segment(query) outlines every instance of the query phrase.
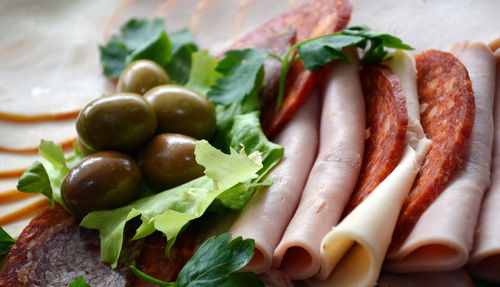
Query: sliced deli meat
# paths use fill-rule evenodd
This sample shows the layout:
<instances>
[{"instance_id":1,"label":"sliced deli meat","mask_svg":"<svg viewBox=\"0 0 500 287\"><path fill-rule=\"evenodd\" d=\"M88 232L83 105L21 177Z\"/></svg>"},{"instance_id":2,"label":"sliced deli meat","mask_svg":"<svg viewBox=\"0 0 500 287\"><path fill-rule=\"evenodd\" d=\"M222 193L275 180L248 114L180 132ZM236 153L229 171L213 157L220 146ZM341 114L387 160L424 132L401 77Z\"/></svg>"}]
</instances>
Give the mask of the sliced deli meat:
<instances>
[{"instance_id":1,"label":"sliced deli meat","mask_svg":"<svg viewBox=\"0 0 500 287\"><path fill-rule=\"evenodd\" d=\"M66 147L70 147L75 140L76 140L77 134L75 126L76 119L74 118L55 121L42 121L34 123L22 123L0 120L0 134L9 136L4 136L0 137L0 151L9 152L36 152L39 145L42 139L53 141Z\"/></svg>"},{"instance_id":2,"label":"sliced deli meat","mask_svg":"<svg viewBox=\"0 0 500 287\"><path fill-rule=\"evenodd\" d=\"M352 7L346 0L312 0L284 14L278 16L243 37L227 48L230 49L240 49L258 47L260 43L263 39L267 39L278 33L288 30L291 26L295 26L296 30L296 42L301 42L307 39L339 31L345 28L349 20ZM271 136L277 133L293 116L306 99L320 75L320 73L306 70L301 60L297 61L290 69L288 73L285 95L281 109L277 112L276 107L276 102L264 107L262 115L262 123L265 134Z\"/></svg>"},{"instance_id":3,"label":"sliced deli meat","mask_svg":"<svg viewBox=\"0 0 500 287\"><path fill-rule=\"evenodd\" d=\"M283 146L285 150L282 160L271 172L268 177L273 180L273 184L266 190L258 190L247 204L230 230L234 237L240 236L254 239L256 248L253 258L245 269L258 273L266 272L271 267L273 253L281 238L295 211L317 152L318 142L318 128L320 108L319 103L319 94L311 95L311 96L295 116L278 134L273 141Z\"/></svg>"},{"instance_id":4,"label":"sliced deli meat","mask_svg":"<svg viewBox=\"0 0 500 287\"><path fill-rule=\"evenodd\" d=\"M163 2L154 13L154 17L159 17L165 19L166 31L169 33L178 31L185 28L189 28L192 17L200 0L169 0Z\"/></svg>"},{"instance_id":5,"label":"sliced deli meat","mask_svg":"<svg viewBox=\"0 0 500 287\"><path fill-rule=\"evenodd\" d=\"M484 191L490 185L490 175L491 153L493 141L493 104L495 92L495 59L490 49L482 43L470 44L466 42L454 46L451 51L467 68L474 92L475 104L474 122L472 130L462 162L454 172L441 195L423 213L400 248L390 253L389 260L384 267L392 271L405 272L451 270L461 267L468 261L470 251L472 247L474 232ZM454 108L459 109L460 105Z\"/></svg>"},{"instance_id":6,"label":"sliced deli meat","mask_svg":"<svg viewBox=\"0 0 500 287\"><path fill-rule=\"evenodd\" d=\"M396 52L389 64L397 74L396 80L402 84L393 85L393 89L386 89L385 85L373 86L369 91L382 99L392 96L396 97L404 90L406 100L402 102L409 107L405 110L413 111L407 114L411 123L405 133L405 146L402 157L387 177L350 212L347 216L324 237L321 243L321 269L315 280L309 280L312 286L371 286L376 282L384 260L401 207L410 189L430 146L430 142L425 136L419 123L418 98L415 84L416 80L414 61L408 53L402 52ZM381 162L366 162L363 164L385 164ZM392 107L387 113L397 111L397 107ZM388 137L391 131L383 128ZM378 77L387 77L379 72ZM383 142L383 136L377 139ZM388 150L393 146L387 145ZM381 90L375 93L375 89ZM379 110L381 114L386 113ZM382 148L381 144L378 149Z\"/></svg>"},{"instance_id":7,"label":"sliced deli meat","mask_svg":"<svg viewBox=\"0 0 500 287\"><path fill-rule=\"evenodd\" d=\"M324 94L323 108L321 112L319 151L307 180L299 205L279 244L274 252L273 265L278 267L293 279L303 279L311 277L318 272L320 264L319 245L323 237L333 226L337 224L343 209L356 183L361 165L363 153L365 130L365 116L364 101L359 78L356 49L351 49L348 54L354 63L337 62L332 65L331 70L327 78Z\"/></svg>"},{"instance_id":8,"label":"sliced deli meat","mask_svg":"<svg viewBox=\"0 0 500 287\"><path fill-rule=\"evenodd\" d=\"M392 250L397 249L407 237L422 214L445 188L451 176L460 164L468 142L474 120L474 95L468 73L464 65L450 53L433 50L429 50L416 56L418 94L421 108L421 123L427 137L432 140L431 147L427 156L401 211L391 245Z\"/></svg>"},{"instance_id":9,"label":"sliced deli meat","mask_svg":"<svg viewBox=\"0 0 500 287\"><path fill-rule=\"evenodd\" d=\"M128 283L135 277L129 269L129 264L135 264L135 259L140 252L143 241L133 241L128 243L124 250L119 267L115 269L100 261L99 252L99 240L98 235L95 231L83 229L77 225L74 218L64 211L61 207L57 206L55 210L49 210L36 217L20 236L7 257L5 267L0 276L0 285L13 287L22 286L67 286L81 275L85 278L86 282L93 286L132 286Z\"/></svg>"},{"instance_id":10,"label":"sliced deli meat","mask_svg":"<svg viewBox=\"0 0 500 287\"><path fill-rule=\"evenodd\" d=\"M0 47L0 118L4 120L25 121L71 117L75 117L80 109L97 95L113 90L112 84L101 75L98 50L95 46L99 42L103 27L114 9L115 1L84 1L56 2L43 0L35 4L18 1L3 1L0 5L0 27L15 27L3 31Z\"/></svg>"},{"instance_id":11,"label":"sliced deli meat","mask_svg":"<svg viewBox=\"0 0 500 287\"><path fill-rule=\"evenodd\" d=\"M234 21L241 3L241 0L220 0L216 1L210 0L201 0L197 5L190 23L190 29L193 33L197 45L202 49L208 49L212 55L217 55L229 47L234 40L232 31Z\"/></svg>"},{"instance_id":12,"label":"sliced deli meat","mask_svg":"<svg viewBox=\"0 0 500 287\"><path fill-rule=\"evenodd\" d=\"M497 64L496 65L496 93L494 107L494 124L495 128L491 175L491 186L485 194L482 204L475 235L474 247L470 255L469 270L474 276L491 282L500 283L500 274L499 270L500 262L500 214L498 210L500 203L500 107L500 49L495 52Z\"/></svg>"}]
</instances>

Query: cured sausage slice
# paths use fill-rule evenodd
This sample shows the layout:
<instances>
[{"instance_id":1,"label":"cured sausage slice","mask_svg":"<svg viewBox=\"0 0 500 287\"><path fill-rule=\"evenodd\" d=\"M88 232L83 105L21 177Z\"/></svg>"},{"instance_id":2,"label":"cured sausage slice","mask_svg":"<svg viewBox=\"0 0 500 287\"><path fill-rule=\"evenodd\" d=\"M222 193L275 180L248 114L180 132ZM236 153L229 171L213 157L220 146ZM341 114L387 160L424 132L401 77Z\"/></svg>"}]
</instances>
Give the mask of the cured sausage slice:
<instances>
[{"instance_id":1,"label":"cured sausage slice","mask_svg":"<svg viewBox=\"0 0 500 287\"><path fill-rule=\"evenodd\" d=\"M118 269L113 269L108 265L100 261L99 240L97 232L81 228L77 224L74 218L64 211L59 205L53 210L46 211L34 219L22 233L8 255L4 269L0 277L0 286L52 286L56 285L67 286L80 275L84 276L86 281L92 286L125 286L135 278L127 266L134 264L135 258L141 250L142 241L132 241L125 244Z\"/></svg>"},{"instance_id":2,"label":"cured sausage slice","mask_svg":"<svg viewBox=\"0 0 500 287\"><path fill-rule=\"evenodd\" d=\"M307 39L334 32L341 30L346 27L350 18L352 7L346 0L315 0L304 4L289 12L276 17L231 45L229 49L259 48L262 41L278 33L288 30L292 26L296 26L296 42L300 42ZM262 123L264 131L268 136L274 135L295 114L297 110L304 102L320 74L317 72L307 71L301 61L297 61L291 68L288 75L285 95L281 109L277 112L275 102L265 107L262 114Z\"/></svg>"},{"instance_id":3,"label":"cured sausage slice","mask_svg":"<svg viewBox=\"0 0 500 287\"><path fill-rule=\"evenodd\" d=\"M366 105L367 115L367 128L369 133L369 137L366 141L364 158L358 183L344 212L345 216L349 213L367 197L377 186L381 182L388 176L400 161L405 145L405 139L408 122L408 116L406 104L406 98L403 92L399 78L393 73L388 66L378 65L362 69L361 80Z\"/></svg>"},{"instance_id":4,"label":"cured sausage slice","mask_svg":"<svg viewBox=\"0 0 500 287\"><path fill-rule=\"evenodd\" d=\"M432 142L429 152L415 181L411 191L403 205L393 237L391 248L397 248L408 235L422 214L439 195L444 189L451 175L460 164L467 145L468 140L471 133L474 120L475 105L471 82L466 68L459 60L450 53L433 50L429 50L416 56L417 78L417 85L421 110L421 121L425 134Z\"/></svg>"}]
</instances>

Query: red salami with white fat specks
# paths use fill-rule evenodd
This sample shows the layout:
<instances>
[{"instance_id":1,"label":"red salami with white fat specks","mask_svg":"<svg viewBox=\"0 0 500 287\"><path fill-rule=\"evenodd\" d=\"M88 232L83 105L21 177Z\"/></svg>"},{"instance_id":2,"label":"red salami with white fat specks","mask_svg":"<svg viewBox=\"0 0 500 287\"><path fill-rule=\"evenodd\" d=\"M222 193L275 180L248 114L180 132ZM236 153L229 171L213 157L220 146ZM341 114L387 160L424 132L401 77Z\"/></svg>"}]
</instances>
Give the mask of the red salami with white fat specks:
<instances>
[{"instance_id":1,"label":"red salami with white fat specks","mask_svg":"<svg viewBox=\"0 0 500 287\"><path fill-rule=\"evenodd\" d=\"M466 68L459 60L450 53L433 50L429 50L416 56L418 94L421 108L421 123L427 138L432 140L431 147L411 190L402 208L393 237L391 248L396 248L405 240L422 214L441 193L444 189L449 179L457 167L459 167L471 133L474 120L474 95L471 82Z\"/></svg>"},{"instance_id":2,"label":"red salami with white fat specks","mask_svg":"<svg viewBox=\"0 0 500 287\"><path fill-rule=\"evenodd\" d=\"M402 155L405 145L405 139L408 121L408 115L406 105L406 98L403 92L399 78L395 75L388 66L378 65L362 69L361 80L366 105L367 117L367 125L369 136L365 144L365 152L360 176L357 185L345 210L344 215L348 214L368 196L392 171L397 165Z\"/></svg>"}]
</instances>

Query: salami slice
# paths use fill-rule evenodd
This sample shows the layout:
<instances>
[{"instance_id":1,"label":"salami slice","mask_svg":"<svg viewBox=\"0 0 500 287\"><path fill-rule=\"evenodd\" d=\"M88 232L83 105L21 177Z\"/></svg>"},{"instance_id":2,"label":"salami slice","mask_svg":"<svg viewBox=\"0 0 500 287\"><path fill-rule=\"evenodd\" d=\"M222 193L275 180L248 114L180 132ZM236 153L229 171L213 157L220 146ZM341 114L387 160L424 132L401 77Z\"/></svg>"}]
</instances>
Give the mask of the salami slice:
<instances>
[{"instance_id":1,"label":"salami slice","mask_svg":"<svg viewBox=\"0 0 500 287\"><path fill-rule=\"evenodd\" d=\"M391 248L397 248L406 238L422 214L439 195L444 189L450 177L461 162L473 126L475 107L472 85L466 68L459 60L450 53L433 50L429 50L416 56L417 78L417 85L421 110L421 121L425 134L432 142L429 152L409 194L402 208L393 237Z\"/></svg>"},{"instance_id":2,"label":"salami slice","mask_svg":"<svg viewBox=\"0 0 500 287\"><path fill-rule=\"evenodd\" d=\"M366 105L367 117L367 128L370 135L365 144L365 152L359 180L356 187L346 208L343 214L347 215L369 195L377 186L381 182L389 175L396 166L400 160L405 146L405 139L408 122L408 116L406 104L406 98L403 92L399 78L395 75L388 66L378 65L362 69L361 80Z\"/></svg>"},{"instance_id":3,"label":"salami slice","mask_svg":"<svg viewBox=\"0 0 500 287\"><path fill-rule=\"evenodd\" d=\"M79 227L74 218L66 213L61 207L57 206L54 210L49 210L36 217L21 234L8 256L2 273L0 277L0 286L67 286L80 275L84 276L86 281L92 286L129 286L128 283L133 281L135 277L127 267L134 263L135 258L141 250L142 241L132 241L125 244L118 268L113 269L108 265L100 261L100 255L99 240L97 232Z\"/></svg>"},{"instance_id":4,"label":"salami slice","mask_svg":"<svg viewBox=\"0 0 500 287\"><path fill-rule=\"evenodd\" d=\"M350 19L352 7L346 0L314 0L304 4L289 12L276 17L231 45L229 49L259 48L262 42L276 34L288 30L292 26L296 26L296 42L300 42L318 36L339 31L346 27ZM281 109L276 112L276 102L274 101L269 105L264 107L262 118L263 128L267 136L272 136L291 119L299 107L303 104L317 79L321 74L317 72L307 71L301 61L297 61L290 69L287 80L287 87Z\"/></svg>"}]
</instances>

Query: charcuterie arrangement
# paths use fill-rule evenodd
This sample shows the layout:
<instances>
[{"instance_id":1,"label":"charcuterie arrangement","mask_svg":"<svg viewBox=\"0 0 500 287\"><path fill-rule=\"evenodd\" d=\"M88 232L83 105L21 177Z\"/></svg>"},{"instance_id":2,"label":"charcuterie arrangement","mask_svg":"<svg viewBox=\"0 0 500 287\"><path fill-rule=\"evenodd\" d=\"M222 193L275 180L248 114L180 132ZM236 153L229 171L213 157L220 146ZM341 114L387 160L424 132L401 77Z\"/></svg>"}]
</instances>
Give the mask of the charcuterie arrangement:
<instances>
[{"instance_id":1,"label":"charcuterie arrangement","mask_svg":"<svg viewBox=\"0 0 500 287\"><path fill-rule=\"evenodd\" d=\"M99 46L100 69L85 77L95 96L85 92L57 107L58 91L44 102L37 98L51 92L33 88L34 102L20 111L9 96L4 96L11 110L0 108L0 127L6 132L0 141L0 211L0 254L4 261L0 277L0 286L375 286L426 286L474 286L500 283L500 156L500 99L500 43L455 43L449 51L430 49L413 52L412 43L366 26L348 26L354 7L346 0L314 0L289 6L274 2L272 10L266 10L267 1L243 1L239 10L225 1L122 1L104 29L104 43ZM201 21L228 5L222 19L235 12L237 17L231 33L222 26L212 32ZM194 12L193 35L182 20ZM0 62L12 66L11 60L2 58L7 49L0 51ZM89 72L96 62L78 68ZM28 130L33 134L29 140L21 140ZM6 84L5 94L14 84Z\"/></svg>"}]
</instances>

